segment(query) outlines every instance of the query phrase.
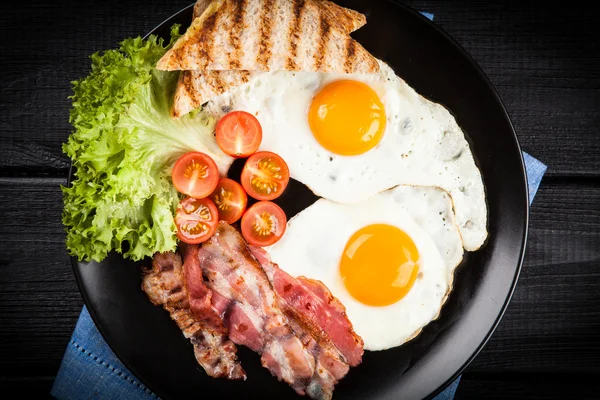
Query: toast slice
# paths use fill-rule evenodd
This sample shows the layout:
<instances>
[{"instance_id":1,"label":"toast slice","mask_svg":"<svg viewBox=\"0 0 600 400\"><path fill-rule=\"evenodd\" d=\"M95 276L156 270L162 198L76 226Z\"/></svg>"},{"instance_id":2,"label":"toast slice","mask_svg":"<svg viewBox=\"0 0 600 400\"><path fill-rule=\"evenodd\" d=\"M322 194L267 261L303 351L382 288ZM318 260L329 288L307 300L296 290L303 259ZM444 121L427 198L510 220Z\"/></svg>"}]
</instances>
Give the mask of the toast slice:
<instances>
[{"instance_id":1,"label":"toast slice","mask_svg":"<svg viewBox=\"0 0 600 400\"><path fill-rule=\"evenodd\" d=\"M342 7L328 0L320 0L321 5L325 11L331 13L332 19L342 26L343 30L350 33L358 29L366 24L366 17L361 13L354 10ZM202 14L211 3L216 0L197 0L193 8L192 20L202 15Z\"/></svg>"},{"instance_id":2,"label":"toast slice","mask_svg":"<svg viewBox=\"0 0 600 400\"><path fill-rule=\"evenodd\" d=\"M210 99L247 82L257 72L245 70L212 70L206 71L194 70L181 72L174 97L172 109L172 116L178 118L197 108ZM366 19L364 15L356 11L342 7L330 1L323 0L318 2L322 9L322 16L336 23L339 29L348 35L366 24ZM200 17L215 0L197 0L193 9L193 20ZM276 3L272 0L266 6L271 7Z\"/></svg>"},{"instance_id":3,"label":"toast slice","mask_svg":"<svg viewBox=\"0 0 600 400\"><path fill-rule=\"evenodd\" d=\"M335 5L317 0L215 0L198 6L199 10L204 9L173 47L158 61L157 68L161 70L234 70L267 71L282 70L351 73L374 73L378 71L378 64L375 58L350 36L343 24L361 24L345 18L340 21L335 19Z\"/></svg>"},{"instance_id":4,"label":"toast slice","mask_svg":"<svg viewBox=\"0 0 600 400\"><path fill-rule=\"evenodd\" d=\"M253 75L260 72L256 71L236 70L214 70L210 71L181 71L174 94L173 103L171 109L171 114L173 118L178 118L199 107L211 99L247 82L251 79Z\"/></svg>"}]
</instances>

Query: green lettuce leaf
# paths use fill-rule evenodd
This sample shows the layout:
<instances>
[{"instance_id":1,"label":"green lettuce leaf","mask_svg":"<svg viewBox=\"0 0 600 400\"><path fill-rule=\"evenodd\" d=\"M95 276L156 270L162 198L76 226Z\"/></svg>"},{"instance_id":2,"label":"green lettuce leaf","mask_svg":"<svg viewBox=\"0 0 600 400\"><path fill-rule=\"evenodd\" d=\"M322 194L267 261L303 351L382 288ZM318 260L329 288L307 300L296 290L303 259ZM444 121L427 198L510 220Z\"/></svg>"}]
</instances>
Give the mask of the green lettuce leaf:
<instances>
[{"instance_id":1,"label":"green lettuce leaf","mask_svg":"<svg viewBox=\"0 0 600 400\"><path fill-rule=\"evenodd\" d=\"M101 262L111 251L117 251L127 258L138 260L158 252L174 250L177 244L176 229L173 218L180 196L171 183L170 171L177 158L189 151L200 151L212 156L224 175L233 160L219 149L213 134L215 121L198 110L178 119L171 118L170 109L179 73L155 70L155 64L179 36L179 25L174 25L169 44L157 36L130 38L122 41L117 48L93 54L90 74L83 79L72 82L73 90L70 121L74 129L63 149L73 162L75 172L70 187L62 187L64 204L62 220L66 230L66 245L69 253L80 260Z\"/></svg>"}]
</instances>

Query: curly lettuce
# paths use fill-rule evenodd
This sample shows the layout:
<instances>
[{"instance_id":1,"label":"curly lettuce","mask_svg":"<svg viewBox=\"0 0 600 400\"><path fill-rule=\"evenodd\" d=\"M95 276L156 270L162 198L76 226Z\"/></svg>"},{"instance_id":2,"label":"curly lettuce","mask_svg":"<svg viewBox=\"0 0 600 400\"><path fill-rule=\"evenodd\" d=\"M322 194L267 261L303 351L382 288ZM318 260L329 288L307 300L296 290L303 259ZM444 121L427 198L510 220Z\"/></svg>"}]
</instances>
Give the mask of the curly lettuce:
<instances>
[{"instance_id":1,"label":"curly lettuce","mask_svg":"<svg viewBox=\"0 0 600 400\"><path fill-rule=\"evenodd\" d=\"M69 120L74 129L63 149L73 162L74 177L69 187L62 187L64 206L62 220L66 230L66 246L70 254L80 260L101 262L112 250L121 253L125 257L136 261L159 252L175 250L177 244L176 229L173 218L180 196L171 183L170 171L177 158L189 151L201 151L213 157L221 172L225 172L232 160L219 149L214 138L214 120L201 112L194 112L177 119L172 118L170 111L178 73L157 70L154 65L179 37L179 25L172 27L170 43L156 36L130 38L121 42L118 48L91 55L91 72L85 78L72 82L73 93Z\"/></svg>"}]
</instances>

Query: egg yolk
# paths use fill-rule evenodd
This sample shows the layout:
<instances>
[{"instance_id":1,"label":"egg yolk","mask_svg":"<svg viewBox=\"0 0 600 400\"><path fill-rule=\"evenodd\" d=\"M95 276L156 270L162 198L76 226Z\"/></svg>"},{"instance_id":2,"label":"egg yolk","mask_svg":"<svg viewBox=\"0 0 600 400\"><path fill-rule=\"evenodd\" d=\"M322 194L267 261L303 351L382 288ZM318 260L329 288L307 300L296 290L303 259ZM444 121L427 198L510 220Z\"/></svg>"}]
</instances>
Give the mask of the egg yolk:
<instances>
[{"instance_id":1,"label":"egg yolk","mask_svg":"<svg viewBox=\"0 0 600 400\"><path fill-rule=\"evenodd\" d=\"M378 144L383 135L386 122L385 109L377 94L367 84L352 80L337 80L323 87L313 99L309 109L308 116L310 128L315 138L323 147L332 152L341 155L358 155L366 152Z\"/></svg>"},{"instance_id":2,"label":"egg yolk","mask_svg":"<svg viewBox=\"0 0 600 400\"><path fill-rule=\"evenodd\" d=\"M375 224L361 228L349 239L343 253L340 265L340 273L345 287L354 298L364 304L372 306L384 306L392 304L400 300L409 292L415 281L419 271L420 260L418 251L412 239L403 231L396 227L385 224Z\"/></svg>"}]
</instances>

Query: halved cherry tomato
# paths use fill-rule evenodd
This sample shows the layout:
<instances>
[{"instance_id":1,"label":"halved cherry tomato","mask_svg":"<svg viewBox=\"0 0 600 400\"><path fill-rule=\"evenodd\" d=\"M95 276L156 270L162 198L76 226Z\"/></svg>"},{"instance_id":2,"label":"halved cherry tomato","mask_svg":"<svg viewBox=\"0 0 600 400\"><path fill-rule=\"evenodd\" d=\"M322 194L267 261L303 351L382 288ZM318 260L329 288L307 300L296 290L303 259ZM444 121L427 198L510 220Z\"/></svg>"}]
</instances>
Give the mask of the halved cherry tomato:
<instances>
[{"instance_id":1,"label":"halved cherry tomato","mask_svg":"<svg viewBox=\"0 0 600 400\"><path fill-rule=\"evenodd\" d=\"M247 203L247 197L246 193L240 184L237 182L228 178L221 178L212 194L209 197L215 204L218 210L219 215L219 219L228 223L231 224L239 220L246 209Z\"/></svg>"},{"instance_id":2,"label":"halved cherry tomato","mask_svg":"<svg viewBox=\"0 0 600 400\"><path fill-rule=\"evenodd\" d=\"M180 157L175 164L172 171L172 179L174 187L181 193L194 198L203 198L208 196L214 191L219 179L219 172L216 164L210 156L200 152L189 152Z\"/></svg>"},{"instance_id":3,"label":"halved cherry tomato","mask_svg":"<svg viewBox=\"0 0 600 400\"><path fill-rule=\"evenodd\" d=\"M244 237L249 244L257 246L268 246L273 244L279 240L284 234L286 229L287 219L283 210L275 203L268 201L259 201L250 207L243 216L241 222L241 230Z\"/></svg>"},{"instance_id":4,"label":"halved cherry tomato","mask_svg":"<svg viewBox=\"0 0 600 400\"><path fill-rule=\"evenodd\" d=\"M217 122L216 129L216 141L220 148L227 154L233 157L247 157L257 151L262 140L262 129L258 120L250 113L243 111L232 111L225 115Z\"/></svg>"},{"instance_id":5,"label":"halved cherry tomato","mask_svg":"<svg viewBox=\"0 0 600 400\"><path fill-rule=\"evenodd\" d=\"M196 244L201 243L209 239L215 232L219 221L217 208L213 201L208 198L199 199L191 197L186 197L179 202L175 217L175 223L177 227L177 236L184 242L190 244Z\"/></svg>"},{"instance_id":6,"label":"halved cherry tomato","mask_svg":"<svg viewBox=\"0 0 600 400\"><path fill-rule=\"evenodd\" d=\"M243 187L250 196L258 200L271 200L275 199L281 195L285 189L289 181L289 170L285 161L278 155L274 153L265 151L255 153L248 158L243 168L241 175L241 183Z\"/></svg>"}]
</instances>

